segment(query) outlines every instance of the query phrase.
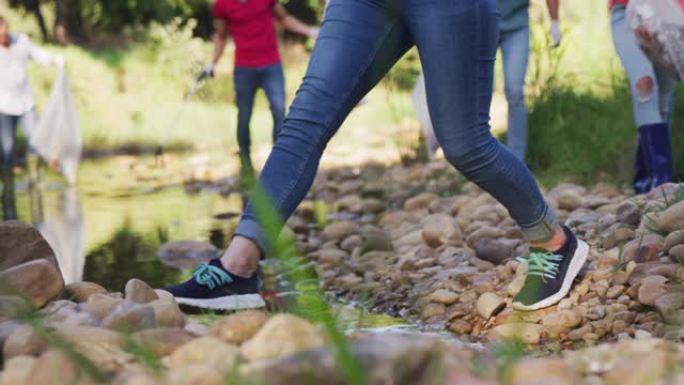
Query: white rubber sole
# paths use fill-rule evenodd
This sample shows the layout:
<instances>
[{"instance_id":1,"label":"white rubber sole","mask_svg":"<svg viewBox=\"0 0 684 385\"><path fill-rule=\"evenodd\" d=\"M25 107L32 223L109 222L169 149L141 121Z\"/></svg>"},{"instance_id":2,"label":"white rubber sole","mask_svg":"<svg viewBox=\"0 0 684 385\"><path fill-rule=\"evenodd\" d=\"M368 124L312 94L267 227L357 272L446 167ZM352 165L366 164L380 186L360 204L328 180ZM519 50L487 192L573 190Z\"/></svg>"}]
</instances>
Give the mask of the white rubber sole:
<instances>
[{"instance_id":1,"label":"white rubber sole","mask_svg":"<svg viewBox=\"0 0 684 385\"><path fill-rule=\"evenodd\" d=\"M263 308L267 305L260 294L246 294L244 295L237 295L221 297L209 299L200 299L177 297L174 299L180 304L197 308L215 310L234 310Z\"/></svg>"},{"instance_id":2,"label":"white rubber sole","mask_svg":"<svg viewBox=\"0 0 684 385\"><path fill-rule=\"evenodd\" d=\"M589 251L589 246L583 241L577 239L577 247L569 266L560 290L555 294L543 300L531 305L525 305L519 302L513 302L512 306L515 310L526 311L533 311L549 307L555 305L568 295L572 287L573 282L583 267L587 259Z\"/></svg>"}]
</instances>

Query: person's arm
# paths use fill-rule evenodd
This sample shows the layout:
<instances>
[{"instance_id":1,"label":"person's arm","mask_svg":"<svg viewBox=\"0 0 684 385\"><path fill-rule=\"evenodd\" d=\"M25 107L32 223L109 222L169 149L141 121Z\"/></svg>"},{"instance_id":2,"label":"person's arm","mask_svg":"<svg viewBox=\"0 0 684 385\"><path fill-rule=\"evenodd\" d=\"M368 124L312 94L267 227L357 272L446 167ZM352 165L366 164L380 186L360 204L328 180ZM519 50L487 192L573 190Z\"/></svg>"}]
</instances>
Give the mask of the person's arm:
<instances>
[{"instance_id":1,"label":"person's arm","mask_svg":"<svg viewBox=\"0 0 684 385\"><path fill-rule=\"evenodd\" d=\"M29 55L30 59L43 66L50 66L63 67L65 62L64 57L49 52L35 45L26 37L25 38L27 39L26 43L28 47Z\"/></svg>"},{"instance_id":2,"label":"person's arm","mask_svg":"<svg viewBox=\"0 0 684 385\"><path fill-rule=\"evenodd\" d=\"M273 12L274 16L279 23L287 30L291 32L303 35L314 38L317 37L319 30L318 28L309 26L305 24L287 12L287 10L280 3L276 3L273 8Z\"/></svg>"},{"instance_id":3,"label":"person's arm","mask_svg":"<svg viewBox=\"0 0 684 385\"><path fill-rule=\"evenodd\" d=\"M204 76L213 77L216 66L222 58L228 38L228 20L220 18L214 18L214 28L213 43L214 45L212 59L210 63L206 65L202 72L201 77Z\"/></svg>"},{"instance_id":4,"label":"person's arm","mask_svg":"<svg viewBox=\"0 0 684 385\"><path fill-rule=\"evenodd\" d=\"M552 41L552 46L556 47L560 44L561 40L561 33L559 23L559 0L546 0L548 10L551 21L551 30L550 30Z\"/></svg>"}]
</instances>

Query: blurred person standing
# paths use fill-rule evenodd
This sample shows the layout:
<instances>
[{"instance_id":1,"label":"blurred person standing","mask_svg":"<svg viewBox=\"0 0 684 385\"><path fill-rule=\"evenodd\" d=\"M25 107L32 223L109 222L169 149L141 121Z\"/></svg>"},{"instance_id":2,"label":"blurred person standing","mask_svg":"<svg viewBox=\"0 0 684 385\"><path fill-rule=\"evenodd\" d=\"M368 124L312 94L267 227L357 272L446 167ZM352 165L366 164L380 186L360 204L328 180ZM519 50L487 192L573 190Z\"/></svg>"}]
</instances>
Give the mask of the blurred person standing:
<instances>
[{"instance_id":1,"label":"blurred person standing","mask_svg":"<svg viewBox=\"0 0 684 385\"><path fill-rule=\"evenodd\" d=\"M32 60L44 66L53 65L61 68L64 64L64 57L52 54L33 45L27 35L10 33L10 26L6 19L0 14L0 174L3 186L2 195L3 216L4 220L17 219L15 199L13 167L16 154L16 129L20 125L28 138L38 121L35 105L35 98L29 82L28 73L28 61Z\"/></svg>"},{"instance_id":2,"label":"blurred person standing","mask_svg":"<svg viewBox=\"0 0 684 385\"><path fill-rule=\"evenodd\" d=\"M524 161L526 153L528 130L528 114L525 102L525 94L524 90L530 50L530 39L529 0L498 0L498 6L501 16L499 24L500 34L498 45L501 51L503 67L505 95L508 103L508 114L507 145L516 157ZM552 47L557 47L561 41L561 33L559 25L559 0L546 0L551 22L550 34Z\"/></svg>"},{"instance_id":3,"label":"blurred person standing","mask_svg":"<svg viewBox=\"0 0 684 385\"><path fill-rule=\"evenodd\" d=\"M528 115L525 100L525 80L527 72L530 49L530 39L529 0L498 0L497 3L500 14L499 27L500 31L498 46L502 54L505 91L508 107L507 144L512 153L519 159L524 161L526 156L528 125ZM417 80L413 93L414 107L425 133L428 153L430 157L437 151L438 147L428 112L423 74L421 73ZM552 47L557 47L561 41L561 33L558 20L559 10L559 0L546 0L551 22L550 34Z\"/></svg>"},{"instance_id":4,"label":"blurred person standing","mask_svg":"<svg viewBox=\"0 0 684 385\"><path fill-rule=\"evenodd\" d=\"M672 162L669 126L674 107L675 80L650 60L639 46L635 34L629 25L626 15L628 0L609 0L613 43L629 80L632 97L635 122L638 128L634 170L633 188L637 194L645 193L662 184L672 180Z\"/></svg>"},{"instance_id":5,"label":"blurred person standing","mask_svg":"<svg viewBox=\"0 0 684 385\"><path fill-rule=\"evenodd\" d=\"M244 188L249 188L253 179L253 169L250 153L251 140L250 135L250 122L254 105L255 94L259 88L263 89L269 102L273 120L273 142L282 128L285 115L285 83L280 57L274 19L284 28L291 32L315 38L319 30L303 23L288 13L284 7L275 0L216 0L213 10L215 32L214 37L214 52L212 62L204 68L203 75L213 77L215 68L222 56L227 42L229 33L233 35L235 46L234 88L238 113L237 138L241 163L241 180Z\"/></svg>"}]
</instances>

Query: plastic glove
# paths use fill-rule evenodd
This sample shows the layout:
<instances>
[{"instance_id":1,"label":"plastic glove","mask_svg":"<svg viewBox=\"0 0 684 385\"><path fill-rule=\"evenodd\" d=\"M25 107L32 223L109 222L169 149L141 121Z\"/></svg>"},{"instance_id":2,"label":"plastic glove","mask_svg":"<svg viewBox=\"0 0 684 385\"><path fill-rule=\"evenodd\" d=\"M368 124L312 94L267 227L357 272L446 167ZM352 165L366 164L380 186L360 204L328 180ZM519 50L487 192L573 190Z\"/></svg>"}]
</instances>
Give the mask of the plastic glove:
<instances>
[{"instance_id":1,"label":"plastic glove","mask_svg":"<svg viewBox=\"0 0 684 385\"><path fill-rule=\"evenodd\" d=\"M562 36L558 20L552 20L551 25L550 33L552 42L552 48L555 48L559 46L561 42Z\"/></svg>"},{"instance_id":2,"label":"plastic glove","mask_svg":"<svg viewBox=\"0 0 684 385\"><path fill-rule=\"evenodd\" d=\"M315 39L318 37L320 30L320 28L314 27L310 27L307 36L313 39Z\"/></svg>"},{"instance_id":3,"label":"plastic glove","mask_svg":"<svg viewBox=\"0 0 684 385\"><path fill-rule=\"evenodd\" d=\"M215 67L213 63L208 63L202 70L198 77L198 79L214 78L215 74Z\"/></svg>"},{"instance_id":4,"label":"plastic glove","mask_svg":"<svg viewBox=\"0 0 684 385\"><path fill-rule=\"evenodd\" d=\"M59 69L63 69L65 66L65 58L62 56L55 56L53 60L53 64Z\"/></svg>"}]
</instances>

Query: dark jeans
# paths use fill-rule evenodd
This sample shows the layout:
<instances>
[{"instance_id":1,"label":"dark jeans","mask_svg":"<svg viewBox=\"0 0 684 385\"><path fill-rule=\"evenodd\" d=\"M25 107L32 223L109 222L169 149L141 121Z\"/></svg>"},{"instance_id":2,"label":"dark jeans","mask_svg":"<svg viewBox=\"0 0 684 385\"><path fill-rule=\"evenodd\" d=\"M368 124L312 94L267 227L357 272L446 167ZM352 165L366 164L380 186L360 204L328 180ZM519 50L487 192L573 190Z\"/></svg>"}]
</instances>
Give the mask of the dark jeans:
<instances>
[{"instance_id":1,"label":"dark jeans","mask_svg":"<svg viewBox=\"0 0 684 385\"><path fill-rule=\"evenodd\" d=\"M283 71L281 64L276 64L263 67L234 67L234 85L238 110L238 116L237 137L243 168L248 168L248 172L252 170L250 152L251 143L250 130L250 124L254 103L255 95L259 87L263 89L269 102L273 120L273 138L274 142L282 128L285 114L285 89Z\"/></svg>"},{"instance_id":2,"label":"dark jeans","mask_svg":"<svg viewBox=\"0 0 684 385\"><path fill-rule=\"evenodd\" d=\"M556 220L555 214L545 202L532 175L525 164L491 136L489 122L495 54L499 38L497 0L331 0L306 73L277 141L261 175L260 183L277 212L286 220L304 198L314 179L322 152L351 110L378 82L404 53L415 44L418 48L425 76L428 105L435 132L448 161L468 178L493 196L506 207L531 241L551 238ZM248 205L235 234L252 239L267 253L271 245L256 211L253 202Z\"/></svg>"},{"instance_id":3,"label":"dark jeans","mask_svg":"<svg viewBox=\"0 0 684 385\"><path fill-rule=\"evenodd\" d=\"M0 199L2 206L4 220L8 220L17 219L16 203L13 168L15 157L15 140L17 127L21 117L19 116L0 114L0 183L2 183L2 191Z\"/></svg>"}]
</instances>

